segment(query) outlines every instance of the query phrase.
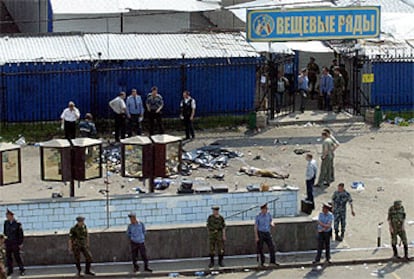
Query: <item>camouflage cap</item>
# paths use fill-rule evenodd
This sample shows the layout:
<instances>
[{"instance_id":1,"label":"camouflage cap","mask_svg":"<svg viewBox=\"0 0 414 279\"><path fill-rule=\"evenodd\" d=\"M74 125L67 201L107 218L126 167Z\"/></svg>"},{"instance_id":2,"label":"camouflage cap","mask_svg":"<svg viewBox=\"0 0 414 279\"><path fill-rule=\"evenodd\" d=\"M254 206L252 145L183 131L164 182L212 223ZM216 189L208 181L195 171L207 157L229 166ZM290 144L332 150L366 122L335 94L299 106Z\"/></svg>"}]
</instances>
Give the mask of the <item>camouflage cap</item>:
<instances>
[{"instance_id":1,"label":"camouflage cap","mask_svg":"<svg viewBox=\"0 0 414 279\"><path fill-rule=\"evenodd\" d=\"M84 219L86 218L82 216L78 216L77 218L76 216L76 221L79 222L86 220Z\"/></svg>"},{"instance_id":2,"label":"camouflage cap","mask_svg":"<svg viewBox=\"0 0 414 279\"><path fill-rule=\"evenodd\" d=\"M6 213L6 215L14 215L14 214L11 210L7 208Z\"/></svg>"},{"instance_id":3,"label":"camouflage cap","mask_svg":"<svg viewBox=\"0 0 414 279\"><path fill-rule=\"evenodd\" d=\"M215 205L216 206L212 206L211 209L214 210L218 210L221 208L219 206Z\"/></svg>"},{"instance_id":4,"label":"camouflage cap","mask_svg":"<svg viewBox=\"0 0 414 279\"><path fill-rule=\"evenodd\" d=\"M260 208L261 209L267 208L267 205L269 204L265 203L261 205Z\"/></svg>"},{"instance_id":5,"label":"camouflage cap","mask_svg":"<svg viewBox=\"0 0 414 279\"><path fill-rule=\"evenodd\" d=\"M394 206L401 206L402 205L402 201L400 200L395 200L394 202Z\"/></svg>"}]
</instances>

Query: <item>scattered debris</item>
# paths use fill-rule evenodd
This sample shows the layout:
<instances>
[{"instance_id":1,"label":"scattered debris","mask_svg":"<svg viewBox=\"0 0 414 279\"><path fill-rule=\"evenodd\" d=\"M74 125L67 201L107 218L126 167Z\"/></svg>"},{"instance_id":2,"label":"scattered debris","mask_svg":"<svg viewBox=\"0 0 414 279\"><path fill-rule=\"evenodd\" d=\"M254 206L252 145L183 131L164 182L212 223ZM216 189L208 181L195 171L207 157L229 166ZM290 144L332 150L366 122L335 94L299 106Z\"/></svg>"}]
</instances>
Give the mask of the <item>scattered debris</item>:
<instances>
[{"instance_id":1,"label":"scattered debris","mask_svg":"<svg viewBox=\"0 0 414 279\"><path fill-rule=\"evenodd\" d=\"M364 183L360 181L355 181L357 182L352 182L351 188L353 189L357 189L357 190L365 187Z\"/></svg>"},{"instance_id":2,"label":"scattered debris","mask_svg":"<svg viewBox=\"0 0 414 279\"><path fill-rule=\"evenodd\" d=\"M254 157L253 160L259 160L262 158L260 157L262 156L258 155Z\"/></svg>"},{"instance_id":3,"label":"scattered debris","mask_svg":"<svg viewBox=\"0 0 414 279\"><path fill-rule=\"evenodd\" d=\"M240 152L236 152L228 150L219 146L210 145L183 153L182 158L184 163L191 164L195 163L201 167L208 168L225 168L228 164L228 160L232 158L241 157L244 155ZM251 154L250 150L248 154Z\"/></svg>"},{"instance_id":4,"label":"scattered debris","mask_svg":"<svg viewBox=\"0 0 414 279\"><path fill-rule=\"evenodd\" d=\"M100 189L98 192L103 195L105 195L109 193L110 192L105 189Z\"/></svg>"},{"instance_id":5,"label":"scattered debris","mask_svg":"<svg viewBox=\"0 0 414 279\"><path fill-rule=\"evenodd\" d=\"M155 180L154 178L154 189L157 190L165 190L170 187L171 181L172 180L168 179L156 178Z\"/></svg>"},{"instance_id":6,"label":"scattered debris","mask_svg":"<svg viewBox=\"0 0 414 279\"><path fill-rule=\"evenodd\" d=\"M376 164L380 164L380 162L379 161L375 161Z\"/></svg>"},{"instance_id":7,"label":"scattered debris","mask_svg":"<svg viewBox=\"0 0 414 279\"><path fill-rule=\"evenodd\" d=\"M52 193L52 196L50 197L55 198L61 198L64 196L60 193Z\"/></svg>"},{"instance_id":8,"label":"scattered debris","mask_svg":"<svg viewBox=\"0 0 414 279\"><path fill-rule=\"evenodd\" d=\"M132 190L140 194L142 194L147 193L139 187L134 187L136 188L132 188Z\"/></svg>"},{"instance_id":9,"label":"scattered debris","mask_svg":"<svg viewBox=\"0 0 414 279\"><path fill-rule=\"evenodd\" d=\"M172 272L174 273L169 273L168 277L172 278L176 278L180 276L180 274L176 272Z\"/></svg>"},{"instance_id":10,"label":"scattered debris","mask_svg":"<svg viewBox=\"0 0 414 279\"><path fill-rule=\"evenodd\" d=\"M211 178L216 179L221 181L224 180L225 174L223 173L218 173L220 174L216 174L209 176L211 175L206 176L206 178Z\"/></svg>"},{"instance_id":11,"label":"scattered debris","mask_svg":"<svg viewBox=\"0 0 414 279\"><path fill-rule=\"evenodd\" d=\"M311 127L314 125L310 122L308 122L302 126L306 127Z\"/></svg>"},{"instance_id":12,"label":"scattered debris","mask_svg":"<svg viewBox=\"0 0 414 279\"><path fill-rule=\"evenodd\" d=\"M307 150L299 148L300 149L294 149L293 152L297 155L301 155L307 153L311 152L309 151L311 150Z\"/></svg>"},{"instance_id":13,"label":"scattered debris","mask_svg":"<svg viewBox=\"0 0 414 279\"><path fill-rule=\"evenodd\" d=\"M26 141L24 136L19 136L19 137L16 141L15 143L18 145L26 145Z\"/></svg>"},{"instance_id":14,"label":"scattered debris","mask_svg":"<svg viewBox=\"0 0 414 279\"><path fill-rule=\"evenodd\" d=\"M412 118L407 120L401 117L396 117L393 119L388 119L386 123L393 124L400 126L408 126L413 123L414 123L414 118Z\"/></svg>"},{"instance_id":15,"label":"scattered debris","mask_svg":"<svg viewBox=\"0 0 414 279\"><path fill-rule=\"evenodd\" d=\"M384 187L380 186L378 187L377 188L377 192L380 192L385 191Z\"/></svg>"},{"instance_id":16,"label":"scattered debris","mask_svg":"<svg viewBox=\"0 0 414 279\"><path fill-rule=\"evenodd\" d=\"M121 169L121 146L119 145L109 145L103 148L103 158L105 158L107 164L108 174L110 175L113 173L118 173Z\"/></svg>"},{"instance_id":17,"label":"scattered debris","mask_svg":"<svg viewBox=\"0 0 414 279\"><path fill-rule=\"evenodd\" d=\"M260 185L256 184L252 184L247 186L246 187L247 191L250 192L260 192Z\"/></svg>"},{"instance_id":18,"label":"scattered debris","mask_svg":"<svg viewBox=\"0 0 414 279\"><path fill-rule=\"evenodd\" d=\"M204 271L197 271L193 274L198 277L203 277L205 275Z\"/></svg>"}]
</instances>

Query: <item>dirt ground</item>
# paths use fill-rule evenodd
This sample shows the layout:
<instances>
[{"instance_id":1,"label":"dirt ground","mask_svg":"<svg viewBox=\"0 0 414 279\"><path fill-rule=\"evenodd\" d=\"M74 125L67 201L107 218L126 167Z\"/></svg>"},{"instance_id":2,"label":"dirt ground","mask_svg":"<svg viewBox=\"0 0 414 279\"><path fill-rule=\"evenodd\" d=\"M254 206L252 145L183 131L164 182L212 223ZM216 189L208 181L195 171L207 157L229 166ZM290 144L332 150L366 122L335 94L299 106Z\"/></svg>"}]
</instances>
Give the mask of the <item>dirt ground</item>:
<instances>
[{"instance_id":1,"label":"dirt ground","mask_svg":"<svg viewBox=\"0 0 414 279\"><path fill-rule=\"evenodd\" d=\"M336 151L335 164L335 181L329 188L315 189L316 204L319 206L322 202L329 200L338 182L344 182L348 191L353 195L356 216L352 217L348 210L348 227L345 239L338 247L372 247L376 245L377 237L377 223L386 221L388 207L397 199L403 200L407 215L407 221L414 220L414 126L402 127L389 124L385 124L378 130L361 123L333 124L328 127L342 144ZM244 157L230 160L227 168L220 170L199 169L194 171L190 178L194 180L194 186L226 184L232 191L244 191L247 185L265 182L272 186L288 184L300 188L300 197L305 196L305 187L304 182L306 162L303 155L296 155L293 150L299 148L311 151L319 160L321 149L320 132L325 126L316 125L308 127L300 126L274 127L255 135L247 135L242 128L235 131L226 130L203 132L198 132L196 140L186 144L184 148L189 150L216 142L244 153ZM65 198L69 196L69 186L62 183L52 182L44 182L40 180L40 161L39 148L32 146L25 146L22 150L22 159L23 183L0 187L0 202L5 204L23 201L50 198L53 192L61 192ZM284 181L276 179L252 177L238 174L239 168L245 165L263 168L277 168L289 173L290 177ZM135 194L134 187L143 187L142 182L135 179L123 178L114 173L110 178L110 195ZM105 188L104 179L103 178L81 183L80 189L76 186L76 196L80 198L105 198L98 191ZM179 178L174 180L169 189L159 194L174 194L179 184ZM353 181L362 181L365 185L365 190L359 191L350 188ZM410 242L414 241L414 225L406 224L407 232ZM383 244L389 244L388 226L383 225ZM205 177L220 173L225 173L224 182ZM311 216L316 216L319 210L315 210ZM258 155L260 159L254 160Z\"/></svg>"}]
</instances>

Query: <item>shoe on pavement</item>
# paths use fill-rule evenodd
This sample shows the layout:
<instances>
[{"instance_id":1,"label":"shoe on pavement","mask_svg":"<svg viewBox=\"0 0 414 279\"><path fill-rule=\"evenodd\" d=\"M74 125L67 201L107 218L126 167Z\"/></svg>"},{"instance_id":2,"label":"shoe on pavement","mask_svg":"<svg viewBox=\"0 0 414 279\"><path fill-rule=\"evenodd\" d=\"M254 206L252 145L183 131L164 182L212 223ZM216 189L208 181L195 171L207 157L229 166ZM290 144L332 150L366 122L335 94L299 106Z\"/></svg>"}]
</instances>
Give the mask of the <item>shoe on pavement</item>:
<instances>
[{"instance_id":1,"label":"shoe on pavement","mask_svg":"<svg viewBox=\"0 0 414 279\"><path fill-rule=\"evenodd\" d=\"M85 273L86 275L95 276L96 274L92 271L86 271Z\"/></svg>"},{"instance_id":2,"label":"shoe on pavement","mask_svg":"<svg viewBox=\"0 0 414 279\"><path fill-rule=\"evenodd\" d=\"M333 263L329 260L326 260L325 263L327 264L331 264Z\"/></svg>"},{"instance_id":3,"label":"shoe on pavement","mask_svg":"<svg viewBox=\"0 0 414 279\"><path fill-rule=\"evenodd\" d=\"M311 262L313 263L311 264L316 264L320 263L320 260L315 260Z\"/></svg>"},{"instance_id":4,"label":"shoe on pavement","mask_svg":"<svg viewBox=\"0 0 414 279\"><path fill-rule=\"evenodd\" d=\"M338 235L337 236L336 234L335 241L342 242L343 239Z\"/></svg>"},{"instance_id":5,"label":"shoe on pavement","mask_svg":"<svg viewBox=\"0 0 414 279\"><path fill-rule=\"evenodd\" d=\"M275 263L271 263L270 262L269 267L274 267L272 268L279 267L279 264Z\"/></svg>"},{"instance_id":6,"label":"shoe on pavement","mask_svg":"<svg viewBox=\"0 0 414 279\"><path fill-rule=\"evenodd\" d=\"M20 276L25 276L25 269L21 270L20 271Z\"/></svg>"},{"instance_id":7,"label":"shoe on pavement","mask_svg":"<svg viewBox=\"0 0 414 279\"><path fill-rule=\"evenodd\" d=\"M152 272L153 270L148 267L145 267L144 271L148 272Z\"/></svg>"},{"instance_id":8,"label":"shoe on pavement","mask_svg":"<svg viewBox=\"0 0 414 279\"><path fill-rule=\"evenodd\" d=\"M77 272L76 275L76 277L84 277L82 273L81 272Z\"/></svg>"}]
</instances>

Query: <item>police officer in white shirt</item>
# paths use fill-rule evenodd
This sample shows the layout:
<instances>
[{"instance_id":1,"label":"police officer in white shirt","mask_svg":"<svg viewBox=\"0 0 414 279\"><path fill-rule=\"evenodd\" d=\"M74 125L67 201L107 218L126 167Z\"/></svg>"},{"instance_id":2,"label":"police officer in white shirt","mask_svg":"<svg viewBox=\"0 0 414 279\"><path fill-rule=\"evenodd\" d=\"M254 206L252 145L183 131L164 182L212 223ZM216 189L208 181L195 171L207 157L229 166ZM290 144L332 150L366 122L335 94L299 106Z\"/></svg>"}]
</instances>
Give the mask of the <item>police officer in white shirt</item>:
<instances>
[{"instance_id":1,"label":"police officer in white shirt","mask_svg":"<svg viewBox=\"0 0 414 279\"><path fill-rule=\"evenodd\" d=\"M80 112L75 106L74 102L70 101L67 108L62 112L61 117L62 124L65 134L65 138L68 139L74 139L76 136L76 122L79 120L80 116Z\"/></svg>"},{"instance_id":2,"label":"police officer in white shirt","mask_svg":"<svg viewBox=\"0 0 414 279\"><path fill-rule=\"evenodd\" d=\"M115 98L109 102L109 105L115 114L115 138L116 142L119 142L120 140L125 138L126 130L126 106L125 102L126 94L125 92L120 92L118 97Z\"/></svg>"}]
</instances>

